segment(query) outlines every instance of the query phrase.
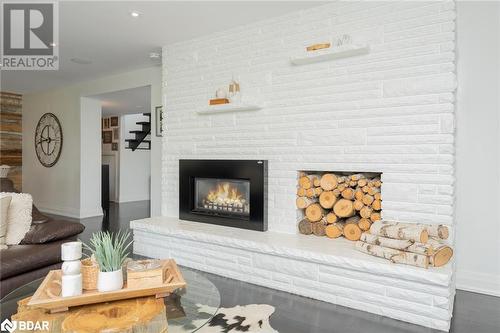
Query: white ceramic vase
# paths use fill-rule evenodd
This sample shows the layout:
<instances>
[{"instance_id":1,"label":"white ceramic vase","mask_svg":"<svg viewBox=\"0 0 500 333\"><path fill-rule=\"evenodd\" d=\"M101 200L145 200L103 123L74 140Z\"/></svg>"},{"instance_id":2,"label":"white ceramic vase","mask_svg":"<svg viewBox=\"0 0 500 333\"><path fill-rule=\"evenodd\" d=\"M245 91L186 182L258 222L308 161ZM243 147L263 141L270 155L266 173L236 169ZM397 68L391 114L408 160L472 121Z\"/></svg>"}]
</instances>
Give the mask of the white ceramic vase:
<instances>
[{"instance_id":1,"label":"white ceramic vase","mask_svg":"<svg viewBox=\"0 0 500 333\"><path fill-rule=\"evenodd\" d=\"M97 280L97 287L98 291L102 292L119 290L123 288L123 278L122 269L110 272L99 272Z\"/></svg>"},{"instance_id":2,"label":"white ceramic vase","mask_svg":"<svg viewBox=\"0 0 500 333\"><path fill-rule=\"evenodd\" d=\"M77 296L82 294L82 275L80 274L77 274L73 275L63 275L62 278L62 284L61 293L62 297Z\"/></svg>"}]
</instances>

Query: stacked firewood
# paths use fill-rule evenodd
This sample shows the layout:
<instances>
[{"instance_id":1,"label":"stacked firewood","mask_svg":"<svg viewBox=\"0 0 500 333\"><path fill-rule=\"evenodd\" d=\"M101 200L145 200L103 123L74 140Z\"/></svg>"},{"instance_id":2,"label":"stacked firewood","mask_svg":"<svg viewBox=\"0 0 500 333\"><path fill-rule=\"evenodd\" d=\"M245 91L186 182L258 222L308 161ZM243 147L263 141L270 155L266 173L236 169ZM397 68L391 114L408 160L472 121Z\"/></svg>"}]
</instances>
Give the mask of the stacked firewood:
<instances>
[{"instance_id":1,"label":"stacked firewood","mask_svg":"<svg viewBox=\"0 0 500 333\"><path fill-rule=\"evenodd\" d=\"M382 198L381 193L381 181L379 177L368 174L357 173L353 174L338 174L330 173L318 174L303 174L299 177L296 204L297 208L304 210L305 217L298 224L299 232L303 234L311 234L333 238L342 236L353 241L359 240L363 231L369 230L372 223L381 219Z\"/></svg>"},{"instance_id":2,"label":"stacked firewood","mask_svg":"<svg viewBox=\"0 0 500 333\"><path fill-rule=\"evenodd\" d=\"M443 225L435 225L406 223L391 221L377 221L371 225L369 232L362 233L360 240L356 242L356 249L364 253L390 260L391 262L411 265L419 267L428 268L429 266L438 267L445 265L451 258L453 254L453 249L442 240L448 239L449 233L448 228Z\"/></svg>"}]
</instances>

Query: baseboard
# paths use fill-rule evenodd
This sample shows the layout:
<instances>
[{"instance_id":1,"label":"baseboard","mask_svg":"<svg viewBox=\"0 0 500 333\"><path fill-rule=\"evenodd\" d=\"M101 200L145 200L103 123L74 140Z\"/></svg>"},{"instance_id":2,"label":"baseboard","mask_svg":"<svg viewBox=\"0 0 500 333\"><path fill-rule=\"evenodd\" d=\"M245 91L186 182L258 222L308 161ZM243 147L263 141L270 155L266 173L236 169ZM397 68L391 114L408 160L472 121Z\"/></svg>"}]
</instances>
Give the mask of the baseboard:
<instances>
[{"instance_id":1,"label":"baseboard","mask_svg":"<svg viewBox=\"0 0 500 333\"><path fill-rule=\"evenodd\" d=\"M488 274L469 271L463 271L457 270L456 275L456 288L462 290L478 293L494 296L500 297L500 276L492 274Z\"/></svg>"},{"instance_id":2,"label":"baseboard","mask_svg":"<svg viewBox=\"0 0 500 333\"><path fill-rule=\"evenodd\" d=\"M103 216L103 212L101 208L94 211L82 212L78 209L69 208L65 207L48 207L40 204L36 204L38 209L42 212L53 215L57 215L76 219L80 219L94 217Z\"/></svg>"}]
</instances>

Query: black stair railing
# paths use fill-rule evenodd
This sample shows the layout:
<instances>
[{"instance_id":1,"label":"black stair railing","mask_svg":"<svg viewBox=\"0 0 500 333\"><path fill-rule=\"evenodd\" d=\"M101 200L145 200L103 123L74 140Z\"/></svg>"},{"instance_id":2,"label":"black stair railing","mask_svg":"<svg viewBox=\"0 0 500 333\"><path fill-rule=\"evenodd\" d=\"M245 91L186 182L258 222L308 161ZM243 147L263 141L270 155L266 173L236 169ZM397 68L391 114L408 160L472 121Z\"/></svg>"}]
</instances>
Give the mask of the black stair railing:
<instances>
[{"instance_id":1,"label":"black stair railing","mask_svg":"<svg viewBox=\"0 0 500 333\"><path fill-rule=\"evenodd\" d=\"M143 113L143 115L148 117L148 121L144 121L136 122L136 124L141 126L141 130L135 130L128 132L135 135L135 139L128 139L124 140L128 143L127 149L131 149L132 151L139 150L151 150L151 140L146 140L146 138L151 132L151 113ZM139 146L144 143L147 143L147 147Z\"/></svg>"}]
</instances>

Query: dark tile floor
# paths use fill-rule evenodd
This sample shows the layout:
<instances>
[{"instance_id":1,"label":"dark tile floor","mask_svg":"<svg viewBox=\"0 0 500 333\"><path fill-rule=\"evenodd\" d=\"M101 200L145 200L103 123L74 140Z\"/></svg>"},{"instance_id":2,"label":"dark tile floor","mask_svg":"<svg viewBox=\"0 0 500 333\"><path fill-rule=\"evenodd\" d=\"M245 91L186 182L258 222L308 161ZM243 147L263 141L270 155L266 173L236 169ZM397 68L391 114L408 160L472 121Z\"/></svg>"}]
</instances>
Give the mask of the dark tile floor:
<instances>
[{"instance_id":1,"label":"dark tile floor","mask_svg":"<svg viewBox=\"0 0 500 333\"><path fill-rule=\"evenodd\" d=\"M327 303L226 278L203 272L218 288L222 297L221 306L226 307L257 303L274 305L276 311L271 318L271 325L281 333L390 333L403 332L420 333L439 332L434 330L410 324L380 316ZM458 290L455 302L451 333L500 333L500 298ZM112 204L106 218L93 218L81 220L86 226L85 232L81 235L81 239L86 241L94 231L107 230L115 231L121 228L129 228L129 221L149 217L149 201L144 201L121 204Z\"/></svg>"}]
</instances>

